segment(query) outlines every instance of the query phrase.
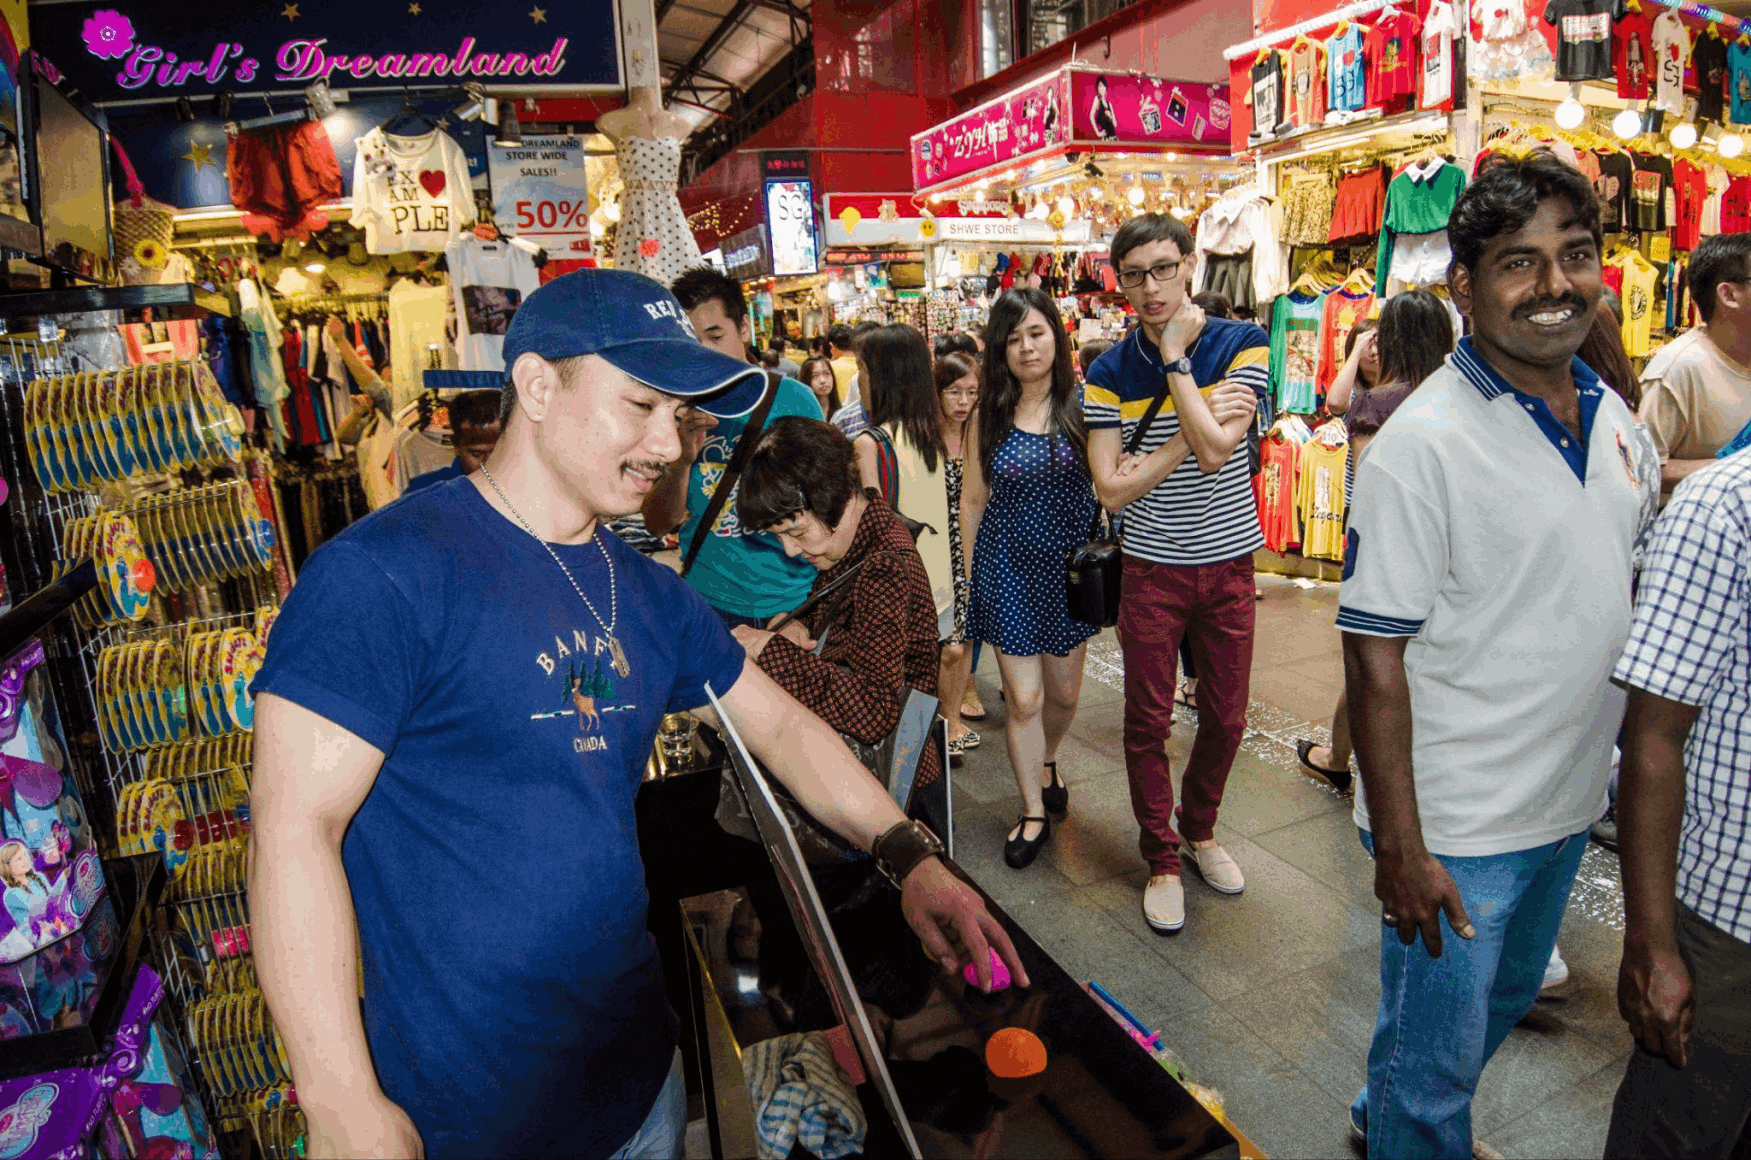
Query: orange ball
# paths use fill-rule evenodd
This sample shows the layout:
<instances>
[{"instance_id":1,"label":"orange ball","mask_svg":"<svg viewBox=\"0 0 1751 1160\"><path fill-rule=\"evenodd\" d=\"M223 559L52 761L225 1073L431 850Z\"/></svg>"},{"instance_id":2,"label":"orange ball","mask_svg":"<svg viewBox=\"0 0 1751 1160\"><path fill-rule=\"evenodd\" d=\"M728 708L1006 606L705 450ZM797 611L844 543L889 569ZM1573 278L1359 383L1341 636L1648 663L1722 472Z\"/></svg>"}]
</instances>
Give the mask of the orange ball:
<instances>
[{"instance_id":1,"label":"orange ball","mask_svg":"<svg viewBox=\"0 0 1751 1160\"><path fill-rule=\"evenodd\" d=\"M1040 1038L1030 1031L1019 1028L1003 1028L994 1033L986 1042L985 1055L988 1068L995 1077L1010 1079L1026 1078L1043 1072L1047 1065L1047 1052Z\"/></svg>"}]
</instances>

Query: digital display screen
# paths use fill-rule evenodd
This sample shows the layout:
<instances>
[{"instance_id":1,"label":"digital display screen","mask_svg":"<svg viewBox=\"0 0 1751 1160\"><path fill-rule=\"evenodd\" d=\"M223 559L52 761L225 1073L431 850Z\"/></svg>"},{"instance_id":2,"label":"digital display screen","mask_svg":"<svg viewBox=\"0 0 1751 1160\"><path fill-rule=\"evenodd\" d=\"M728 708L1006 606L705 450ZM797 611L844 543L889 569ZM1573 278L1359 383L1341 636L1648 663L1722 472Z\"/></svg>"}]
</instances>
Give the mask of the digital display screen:
<instances>
[{"instance_id":1,"label":"digital display screen","mask_svg":"<svg viewBox=\"0 0 1751 1160\"><path fill-rule=\"evenodd\" d=\"M105 133L57 89L38 76L33 92L37 103L37 171L41 185L39 197L45 248L51 255L63 242L107 260L110 256L110 206L105 167Z\"/></svg>"},{"instance_id":2,"label":"digital display screen","mask_svg":"<svg viewBox=\"0 0 1751 1160\"><path fill-rule=\"evenodd\" d=\"M807 179L767 180L765 186L766 213L771 242L772 273L777 276L809 275L818 272L819 265L814 224L812 181Z\"/></svg>"}]
</instances>

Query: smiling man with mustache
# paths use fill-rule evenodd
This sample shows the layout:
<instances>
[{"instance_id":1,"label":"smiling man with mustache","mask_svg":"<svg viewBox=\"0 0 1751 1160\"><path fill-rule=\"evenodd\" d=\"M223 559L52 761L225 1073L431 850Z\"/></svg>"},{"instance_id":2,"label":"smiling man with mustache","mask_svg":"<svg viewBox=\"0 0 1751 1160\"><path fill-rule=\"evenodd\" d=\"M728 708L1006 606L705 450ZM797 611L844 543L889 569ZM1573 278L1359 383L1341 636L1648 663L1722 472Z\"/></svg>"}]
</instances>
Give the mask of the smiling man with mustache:
<instances>
[{"instance_id":1,"label":"smiling man with mustache","mask_svg":"<svg viewBox=\"0 0 1751 1160\"><path fill-rule=\"evenodd\" d=\"M1575 356L1599 310L1601 224L1595 194L1581 172L1542 152L1489 161L1451 213L1449 289L1471 332L1384 424L1357 472L1338 625L1344 632L1347 687L1362 781L1354 818L1376 862L1376 894L1382 902L1381 999L1364 1088L1351 1108L1351 1123L1374 1157L1472 1157L1471 1100L1482 1069L1538 993L1592 822L1603 814L1612 747L1625 699L1609 678L1631 628L1631 564L1657 509L1658 454L1621 399Z\"/></svg>"}]
</instances>

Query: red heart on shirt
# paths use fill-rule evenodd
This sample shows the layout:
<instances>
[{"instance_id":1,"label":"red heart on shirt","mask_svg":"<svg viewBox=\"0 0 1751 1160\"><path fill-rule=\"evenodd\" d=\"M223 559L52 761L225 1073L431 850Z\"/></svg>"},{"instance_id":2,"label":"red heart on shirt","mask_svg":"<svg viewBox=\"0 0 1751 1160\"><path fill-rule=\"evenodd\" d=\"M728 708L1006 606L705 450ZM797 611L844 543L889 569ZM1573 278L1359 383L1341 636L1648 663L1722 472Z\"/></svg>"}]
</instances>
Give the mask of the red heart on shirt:
<instances>
[{"instance_id":1,"label":"red heart on shirt","mask_svg":"<svg viewBox=\"0 0 1751 1160\"><path fill-rule=\"evenodd\" d=\"M424 170L419 173L419 183L430 196L435 198L442 193L446 185L446 176L443 171L433 170Z\"/></svg>"}]
</instances>

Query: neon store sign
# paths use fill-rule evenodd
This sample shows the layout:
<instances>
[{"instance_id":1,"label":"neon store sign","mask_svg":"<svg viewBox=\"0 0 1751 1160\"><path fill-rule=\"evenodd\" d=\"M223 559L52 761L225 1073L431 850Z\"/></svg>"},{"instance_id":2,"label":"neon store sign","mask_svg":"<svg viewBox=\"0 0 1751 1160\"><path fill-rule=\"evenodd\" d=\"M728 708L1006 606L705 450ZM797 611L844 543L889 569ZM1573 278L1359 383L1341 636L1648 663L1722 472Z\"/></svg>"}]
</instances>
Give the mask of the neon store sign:
<instances>
[{"instance_id":1,"label":"neon store sign","mask_svg":"<svg viewBox=\"0 0 1751 1160\"><path fill-rule=\"evenodd\" d=\"M378 78L399 81L434 78L555 78L565 68L568 38L558 37L543 51L479 51L477 38L465 35L455 51L384 52L351 54L330 50L328 38L300 38L283 41L270 64L275 81L306 83L340 77L356 80ZM262 60L247 55L243 43L217 40L206 54L192 59L180 58L177 52L139 40L131 19L116 10L106 9L93 12L83 23L80 34L86 51L99 59L119 62L113 79L122 89L179 88L193 81L216 84L229 80L244 86L259 80L264 69Z\"/></svg>"}]
</instances>

